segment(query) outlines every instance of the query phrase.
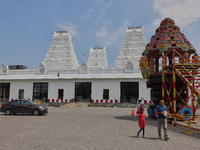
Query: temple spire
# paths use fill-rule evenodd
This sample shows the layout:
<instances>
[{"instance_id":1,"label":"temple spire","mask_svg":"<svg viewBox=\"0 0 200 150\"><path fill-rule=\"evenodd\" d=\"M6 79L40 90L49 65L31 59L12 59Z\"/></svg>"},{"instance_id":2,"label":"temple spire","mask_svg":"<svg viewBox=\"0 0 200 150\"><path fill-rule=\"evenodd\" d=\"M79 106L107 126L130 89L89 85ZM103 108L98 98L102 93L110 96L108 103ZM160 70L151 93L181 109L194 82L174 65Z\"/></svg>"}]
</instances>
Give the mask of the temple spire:
<instances>
[{"instance_id":1,"label":"temple spire","mask_svg":"<svg viewBox=\"0 0 200 150\"><path fill-rule=\"evenodd\" d=\"M115 62L115 67L122 68L123 68L128 64L132 63L133 64L135 69L139 69L139 62L138 62L141 56L141 55L145 48L146 44L146 40L144 34L144 27L138 26L134 27L128 27L128 30L126 27L125 30L126 32L125 37L118 56Z\"/></svg>"},{"instance_id":2,"label":"temple spire","mask_svg":"<svg viewBox=\"0 0 200 150\"><path fill-rule=\"evenodd\" d=\"M91 47L88 60L87 63L88 68L107 68L108 66L107 55L106 51L106 47L102 48L104 47L95 47L93 48Z\"/></svg>"},{"instance_id":3,"label":"temple spire","mask_svg":"<svg viewBox=\"0 0 200 150\"><path fill-rule=\"evenodd\" d=\"M53 39L53 41L50 46L45 58L44 59L44 63L46 67L47 70L51 70L66 69L75 69L79 67L79 66L76 55L74 51L74 48L71 41L71 31L56 31L58 32L54 32Z\"/></svg>"}]
</instances>

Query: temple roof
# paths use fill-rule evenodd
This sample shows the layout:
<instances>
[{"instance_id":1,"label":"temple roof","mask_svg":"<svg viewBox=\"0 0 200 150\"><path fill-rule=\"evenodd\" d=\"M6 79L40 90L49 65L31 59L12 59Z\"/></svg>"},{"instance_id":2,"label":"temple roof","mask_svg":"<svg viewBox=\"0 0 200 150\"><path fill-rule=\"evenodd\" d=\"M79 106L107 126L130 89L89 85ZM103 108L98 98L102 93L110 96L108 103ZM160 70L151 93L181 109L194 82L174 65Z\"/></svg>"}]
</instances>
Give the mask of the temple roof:
<instances>
[{"instance_id":1,"label":"temple roof","mask_svg":"<svg viewBox=\"0 0 200 150\"><path fill-rule=\"evenodd\" d=\"M160 26L169 25L175 25L175 21L170 18L165 18L165 19L161 21Z\"/></svg>"},{"instance_id":2,"label":"temple roof","mask_svg":"<svg viewBox=\"0 0 200 150\"><path fill-rule=\"evenodd\" d=\"M148 54L152 51L158 51L162 52L167 51L170 49L175 49L181 51L190 51L195 52L195 49L187 39L184 34L180 32L180 28L179 27L175 25L175 21L170 18L165 18L165 19L161 21L160 25L156 30L155 35L152 36L150 41L146 46L146 50L145 48L144 54Z\"/></svg>"}]
</instances>

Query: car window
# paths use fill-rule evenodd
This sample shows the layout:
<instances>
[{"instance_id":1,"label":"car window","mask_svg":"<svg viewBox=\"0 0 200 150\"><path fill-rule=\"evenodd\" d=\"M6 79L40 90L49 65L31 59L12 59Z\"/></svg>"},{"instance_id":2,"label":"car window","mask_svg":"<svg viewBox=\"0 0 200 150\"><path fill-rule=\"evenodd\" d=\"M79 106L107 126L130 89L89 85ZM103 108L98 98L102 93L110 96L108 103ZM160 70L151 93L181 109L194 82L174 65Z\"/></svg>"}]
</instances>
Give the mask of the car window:
<instances>
[{"instance_id":1,"label":"car window","mask_svg":"<svg viewBox=\"0 0 200 150\"><path fill-rule=\"evenodd\" d=\"M20 101L19 100L15 100L15 101L10 102L11 104L20 105Z\"/></svg>"},{"instance_id":2,"label":"car window","mask_svg":"<svg viewBox=\"0 0 200 150\"><path fill-rule=\"evenodd\" d=\"M28 101L33 105L39 105L31 101Z\"/></svg>"},{"instance_id":3,"label":"car window","mask_svg":"<svg viewBox=\"0 0 200 150\"><path fill-rule=\"evenodd\" d=\"M21 105L25 105L26 106L30 105L30 103L26 101L21 101Z\"/></svg>"}]
</instances>

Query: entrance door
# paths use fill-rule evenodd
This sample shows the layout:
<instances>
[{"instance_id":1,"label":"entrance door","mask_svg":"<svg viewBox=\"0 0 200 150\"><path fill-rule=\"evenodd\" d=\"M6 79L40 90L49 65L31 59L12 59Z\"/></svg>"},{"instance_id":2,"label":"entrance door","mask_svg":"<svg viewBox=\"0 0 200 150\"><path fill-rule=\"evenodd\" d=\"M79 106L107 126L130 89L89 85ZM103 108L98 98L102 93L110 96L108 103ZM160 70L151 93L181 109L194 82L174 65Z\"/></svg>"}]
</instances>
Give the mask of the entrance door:
<instances>
[{"instance_id":1,"label":"entrance door","mask_svg":"<svg viewBox=\"0 0 200 150\"><path fill-rule=\"evenodd\" d=\"M91 99L91 89L92 83L90 82L75 82L75 99L78 100L90 101Z\"/></svg>"},{"instance_id":2,"label":"entrance door","mask_svg":"<svg viewBox=\"0 0 200 150\"><path fill-rule=\"evenodd\" d=\"M10 87L10 83L0 83L0 98L2 98L7 101L9 100Z\"/></svg>"},{"instance_id":3,"label":"entrance door","mask_svg":"<svg viewBox=\"0 0 200 150\"><path fill-rule=\"evenodd\" d=\"M63 99L64 93L64 89L58 89L58 99Z\"/></svg>"},{"instance_id":4,"label":"entrance door","mask_svg":"<svg viewBox=\"0 0 200 150\"><path fill-rule=\"evenodd\" d=\"M121 102L124 103L137 103L137 99L139 98L139 83L137 82L121 82Z\"/></svg>"}]
</instances>

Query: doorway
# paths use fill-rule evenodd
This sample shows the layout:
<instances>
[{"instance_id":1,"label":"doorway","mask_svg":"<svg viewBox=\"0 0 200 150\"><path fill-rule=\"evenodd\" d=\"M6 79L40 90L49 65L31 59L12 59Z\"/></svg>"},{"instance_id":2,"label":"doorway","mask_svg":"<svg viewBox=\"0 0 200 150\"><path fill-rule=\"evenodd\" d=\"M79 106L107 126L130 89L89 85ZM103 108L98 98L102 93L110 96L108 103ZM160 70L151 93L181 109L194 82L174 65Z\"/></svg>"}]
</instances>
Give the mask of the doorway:
<instances>
[{"instance_id":1,"label":"doorway","mask_svg":"<svg viewBox=\"0 0 200 150\"><path fill-rule=\"evenodd\" d=\"M10 83L0 83L0 99L3 99L3 101L9 101L10 85Z\"/></svg>"},{"instance_id":2,"label":"doorway","mask_svg":"<svg viewBox=\"0 0 200 150\"><path fill-rule=\"evenodd\" d=\"M139 83L137 82L121 82L121 103L137 103L137 99L139 98Z\"/></svg>"},{"instance_id":3,"label":"doorway","mask_svg":"<svg viewBox=\"0 0 200 150\"><path fill-rule=\"evenodd\" d=\"M75 99L77 100L81 100L89 102L91 101L91 89L92 83L90 82L75 82Z\"/></svg>"},{"instance_id":4,"label":"doorway","mask_svg":"<svg viewBox=\"0 0 200 150\"><path fill-rule=\"evenodd\" d=\"M64 89L58 89L58 99L61 99L62 100L64 96Z\"/></svg>"}]
</instances>

